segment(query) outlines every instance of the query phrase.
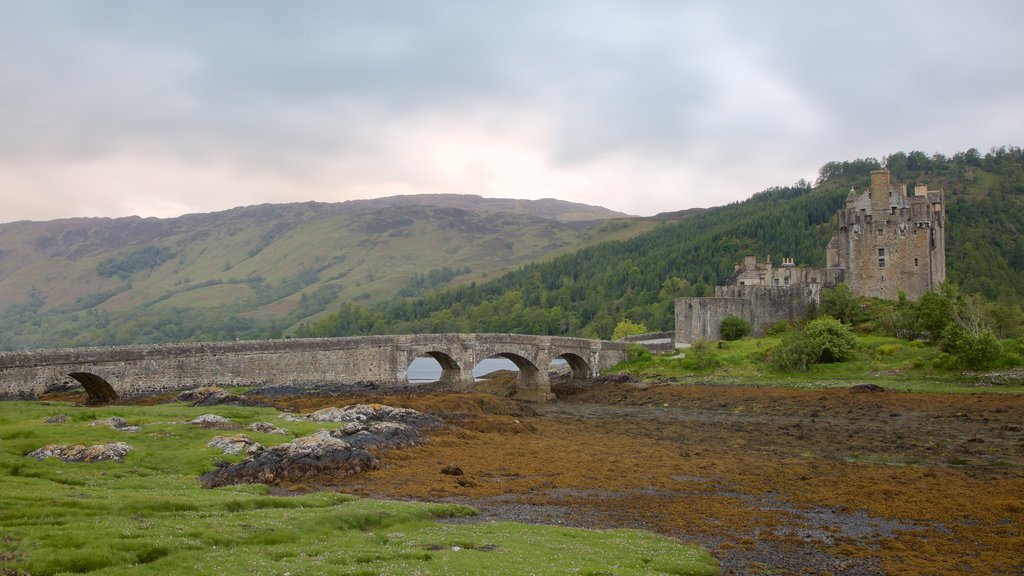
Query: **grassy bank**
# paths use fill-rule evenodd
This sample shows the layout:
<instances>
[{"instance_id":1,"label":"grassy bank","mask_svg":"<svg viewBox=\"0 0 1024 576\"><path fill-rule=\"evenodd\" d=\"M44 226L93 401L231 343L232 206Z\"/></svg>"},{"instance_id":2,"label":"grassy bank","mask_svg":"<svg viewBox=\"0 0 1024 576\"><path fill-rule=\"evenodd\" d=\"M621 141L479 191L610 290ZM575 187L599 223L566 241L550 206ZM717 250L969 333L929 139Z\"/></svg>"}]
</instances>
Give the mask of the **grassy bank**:
<instances>
[{"instance_id":1,"label":"grassy bank","mask_svg":"<svg viewBox=\"0 0 1024 576\"><path fill-rule=\"evenodd\" d=\"M986 373L977 373L953 370L943 367L944 355L937 347L920 341L911 341L879 336L857 336L857 349L848 361L810 365L806 371L781 371L774 369L767 360L771 350L782 343L782 336L771 336L762 338L747 338L731 342L709 342L703 350L691 348L659 356L646 353L631 353L631 359L614 367L610 372L626 372L643 380L714 384L765 385L801 388L820 388L847 387L860 384L876 384L889 389L909 391L970 393L981 392L1024 394L1024 373L1016 374L998 370Z\"/></svg>"},{"instance_id":2,"label":"grassy bank","mask_svg":"<svg viewBox=\"0 0 1024 576\"><path fill-rule=\"evenodd\" d=\"M668 538L633 530L592 531L510 523L446 524L437 520L476 515L473 509L456 505L364 500L332 492L277 497L264 485L243 485L210 490L200 489L196 478L218 459L237 460L205 445L213 436L238 433L204 428L185 423L202 413L215 412L243 426L259 421L273 421L297 434L307 434L324 424L280 421L273 409L228 407L192 408L181 406L83 408L61 403L2 402L0 408L0 571L4 575L96 574L362 574L718 574L717 563L704 551ZM53 459L39 462L25 454L48 444L95 444L123 441L134 447L123 462L67 463ZM119 415L143 430L127 433L90 422ZM292 437L245 431L264 446L285 442ZM45 417L65 415L65 422L44 423Z\"/></svg>"}]
</instances>

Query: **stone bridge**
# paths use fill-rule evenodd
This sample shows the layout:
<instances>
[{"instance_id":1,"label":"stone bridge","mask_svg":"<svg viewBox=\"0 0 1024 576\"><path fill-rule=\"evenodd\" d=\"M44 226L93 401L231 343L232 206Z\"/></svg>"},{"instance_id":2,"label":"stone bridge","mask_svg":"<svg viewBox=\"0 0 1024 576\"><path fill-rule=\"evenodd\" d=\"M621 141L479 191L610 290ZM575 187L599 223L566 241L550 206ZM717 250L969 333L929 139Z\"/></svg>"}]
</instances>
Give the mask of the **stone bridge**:
<instances>
[{"instance_id":1,"label":"stone bridge","mask_svg":"<svg viewBox=\"0 0 1024 576\"><path fill-rule=\"evenodd\" d=\"M553 399L547 371L554 358L565 359L575 380L586 380L599 375L601 371L625 359L625 343L573 338L504 334L434 334L167 344L44 350L0 353L0 399L35 399L49 388L76 380L86 389L91 401L99 402L185 390L203 386L313 386L366 383L388 386L408 385L407 368L416 357L434 357L442 367L440 382L457 391L473 387L473 369L483 358L500 357L509 359L519 368L516 397L523 400L541 402Z\"/></svg>"}]
</instances>

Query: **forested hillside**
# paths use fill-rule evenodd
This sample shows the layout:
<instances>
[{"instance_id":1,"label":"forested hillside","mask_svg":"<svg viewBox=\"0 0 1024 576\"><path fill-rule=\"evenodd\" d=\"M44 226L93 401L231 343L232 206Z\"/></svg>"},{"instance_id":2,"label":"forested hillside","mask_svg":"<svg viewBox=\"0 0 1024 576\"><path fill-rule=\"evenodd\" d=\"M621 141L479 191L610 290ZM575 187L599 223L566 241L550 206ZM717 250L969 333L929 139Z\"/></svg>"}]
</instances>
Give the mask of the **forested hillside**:
<instances>
[{"instance_id":1,"label":"forested hillside","mask_svg":"<svg viewBox=\"0 0 1024 576\"><path fill-rule=\"evenodd\" d=\"M674 297L706 294L732 274L733 265L747 255L795 258L799 265L824 266L824 249L833 232L833 216L852 187L860 191L868 186L870 171L884 166L891 170L895 181L913 187L917 182L945 190L947 203L948 277L965 291L1017 305L1024 294L1024 244L1019 235L1024 226L1024 152L1015 147L995 149L983 156L974 149L948 157L917 152L892 154L881 162L871 159L827 163L813 186L806 182L761 192L747 200L700 213L629 240L603 243L544 263L528 265L491 282L432 291L420 298L399 298L372 309L350 305L299 330L299 334L317 336L412 332L514 332L609 337L618 321L628 319L656 330L671 329Z\"/></svg>"}]
</instances>

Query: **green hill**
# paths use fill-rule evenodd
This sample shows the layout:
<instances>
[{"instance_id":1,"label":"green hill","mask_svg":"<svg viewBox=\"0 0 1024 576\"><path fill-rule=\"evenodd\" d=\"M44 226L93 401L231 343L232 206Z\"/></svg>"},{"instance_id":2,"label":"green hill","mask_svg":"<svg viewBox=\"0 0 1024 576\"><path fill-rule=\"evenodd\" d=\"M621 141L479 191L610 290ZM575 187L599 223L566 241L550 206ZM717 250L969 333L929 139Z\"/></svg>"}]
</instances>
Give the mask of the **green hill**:
<instances>
[{"instance_id":1,"label":"green hill","mask_svg":"<svg viewBox=\"0 0 1024 576\"><path fill-rule=\"evenodd\" d=\"M474 196L440 195L419 197L410 196L335 204L316 203L250 206L216 213L187 215L177 218L81 218L41 222L17 222L0 225L0 349L278 336L295 324L351 301L368 304L387 300L399 293L410 296L439 285L486 279L520 265L606 239L626 237L649 229L657 223L629 218L602 208L552 200L534 201L489 200Z\"/></svg>"},{"instance_id":2,"label":"green hill","mask_svg":"<svg viewBox=\"0 0 1024 576\"><path fill-rule=\"evenodd\" d=\"M631 239L603 243L542 263L530 264L493 281L435 291L420 298L400 299L372 308L349 306L302 329L301 333L322 336L386 331L395 332L500 331L609 337L618 320L628 319L658 330L672 329L674 297L706 294L732 274L734 264L745 255L772 256L776 261L792 256L801 265L824 266L825 247L834 231L833 217L852 187L862 191L869 184L869 173L884 164L872 158L825 164L815 185L803 182L754 194L750 199L693 215ZM983 156L974 150L948 157L917 152L892 154L883 162L898 183L924 183L945 190L947 202L947 262L949 279L965 290L1006 302L1019 302L1024 293L1024 242L1019 235L1024 226L1024 155L1020 148L999 148Z\"/></svg>"}]
</instances>

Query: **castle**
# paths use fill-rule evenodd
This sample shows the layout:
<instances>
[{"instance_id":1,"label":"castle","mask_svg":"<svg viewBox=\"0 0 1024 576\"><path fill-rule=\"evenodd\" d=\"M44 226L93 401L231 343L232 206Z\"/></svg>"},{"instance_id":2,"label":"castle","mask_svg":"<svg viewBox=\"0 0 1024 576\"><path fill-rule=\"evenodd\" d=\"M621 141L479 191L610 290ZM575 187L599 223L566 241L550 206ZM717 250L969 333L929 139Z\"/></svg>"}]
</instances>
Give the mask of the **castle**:
<instances>
[{"instance_id":1,"label":"castle","mask_svg":"<svg viewBox=\"0 0 1024 576\"><path fill-rule=\"evenodd\" d=\"M896 299L901 291L914 300L945 280L944 201L942 190L930 190L924 185L916 185L913 196L908 196L905 184L898 188L891 183L889 170L872 171L870 188L859 194L851 189L844 206L836 215L837 231L826 247L826 268L798 268L792 259L784 258L781 267L774 267L770 260L761 264L752 256L746 257L742 265L737 265L728 285L716 287L714 296L676 299L676 343L720 339L720 323L727 316L737 316L751 322L754 336L760 336L776 322L800 320L806 316L809 308L820 303L821 290L845 282L856 296Z\"/></svg>"}]
</instances>

